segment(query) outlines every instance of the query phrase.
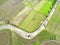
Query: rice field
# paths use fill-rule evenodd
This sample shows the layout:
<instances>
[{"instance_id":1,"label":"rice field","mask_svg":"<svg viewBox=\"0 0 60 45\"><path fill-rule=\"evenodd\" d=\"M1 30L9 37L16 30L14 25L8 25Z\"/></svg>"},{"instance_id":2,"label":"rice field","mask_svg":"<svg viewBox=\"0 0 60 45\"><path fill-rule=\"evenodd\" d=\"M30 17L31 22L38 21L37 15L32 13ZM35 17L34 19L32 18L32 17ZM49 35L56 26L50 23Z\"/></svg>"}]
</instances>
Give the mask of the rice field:
<instances>
[{"instance_id":1,"label":"rice field","mask_svg":"<svg viewBox=\"0 0 60 45\"><path fill-rule=\"evenodd\" d=\"M47 26L46 25L46 30L47 30L56 34L60 34L60 2L58 6L59 7L57 7L55 12L54 13Z\"/></svg>"},{"instance_id":2,"label":"rice field","mask_svg":"<svg viewBox=\"0 0 60 45\"><path fill-rule=\"evenodd\" d=\"M51 40L55 40L56 38L57 37L53 34L45 30L40 33L34 38L30 40L25 39L19 36L18 34L14 33L14 36L15 38L14 37L15 45L19 44L17 45L39 45L45 41Z\"/></svg>"},{"instance_id":3,"label":"rice field","mask_svg":"<svg viewBox=\"0 0 60 45\"><path fill-rule=\"evenodd\" d=\"M34 8L32 11L26 18L25 17L23 21L19 24L19 28L28 32L32 32L38 29L39 27L42 23L45 20L48 15L49 14L53 6L53 2L54 2L54 0L52 1L50 0L48 1L46 0L44 1L44 4L42 4L43 0L40 2L38 4L42 4L41 6L41 8L39 8L39 10L36 9L34 9L37 8L37 7ZM40 7L40 6L37 5L36 6ZM43 5L43 6L42 5Z\"/></svg>"},{"instance_id":4,"label":"rice field","mask_svg":"<svg viewBox=\"0 0 60 45\"><path fill-rule=\"evenodd\" d=\"M50 0L48 1L43 5L41 9L39 9L39 13L40 12L44 14L46 15L44 16L48 16L48 15L53 7L56 1L57 0Z\"/></svg>"},{"instance_id":5,"label":"rice field","mask_svg":"<svg viewBox=\"0 0 60 45\"><path fill-rule=\"evenodd\" d=\"M12 45L12 34L10 30L11 29L2 29L4 30L0 30L0 45Z\"/></svg>"},{"instance_id":6,"label":"rice field","mask_svg":"<svg viewBox=\"0 0 60 45\"><path fill-rule=\"evenodd\" d=\"M24 30L28 32L32 32L36 30L37 28L38 30L38 28L42 23L45 19L46 17L42 14L35 10L33 10L23 21L19 24L19 28Z\"/></svg>"}]
</instances>

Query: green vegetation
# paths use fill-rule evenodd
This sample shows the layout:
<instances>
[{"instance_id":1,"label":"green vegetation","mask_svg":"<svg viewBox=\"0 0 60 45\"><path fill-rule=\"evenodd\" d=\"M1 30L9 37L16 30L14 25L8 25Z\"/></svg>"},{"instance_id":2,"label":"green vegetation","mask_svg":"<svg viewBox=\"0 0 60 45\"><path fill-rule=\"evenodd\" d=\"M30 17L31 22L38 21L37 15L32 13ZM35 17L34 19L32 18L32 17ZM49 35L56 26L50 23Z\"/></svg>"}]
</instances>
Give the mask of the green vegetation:
<instances>
[{"instance_id":1,"label":"green vegetation","mask_svg":"<svg viewBox=\"0 0 60 45\"><path fill-rule=\"evenodd\" d=\"M47 17L50 12L56 1L57 0L51 0L53 1L50 0L48 1L43 5L41 9L39 9L39 13L40 12L46 15Z\"/></svg>"},{"instance_id":2,"label":"green vegetation","mask_svg":"<svg viewBox=\"0 0 60 45\"><path fill-rule=\"evenodd\" d=\"M56 40L60 41L60 34L57 34L56 36Z\"/></svg>"},{"instance_id":3,"label":"green vegetation","mask_svg":"<svg viewBox=\"0 0 60 45\"><path fill-rule=\"evenodd\" d=\"M53 6L54 4L57 0L49 0L52 4Z\"/></svg>"},{"instance_id":4,"label":"green vegetation","mask_svg":"<svg viewBox=\"0 0 60 45\"><path fill-rule=\"evenodd\" d=\"M54 4L55 4L56 0L51 1L51 0L45 0L43 4L42 3L43 0L40 2L36 4L42 4L41 6L38 6L38 5L35 6L31 13L19 24L19 28L23 29L24 30L28 32L32 32L39 28L40 25L41 25L41 24L44 20L47 17L50 12ZM39 10L38 9L35 9L35 8L38 8L36 6L38 6L39 7ZM42 5L43 5L43 6Z\"/></svg>"},{"instance_id":5,"label":"green vegetation","mask_svg":"<svg viewBox=\"0 0 60 45\"><path fill-rule=\"evenodd\" d=\"M7 44L7 45L40 45L43 42L48 40L55 40L56 39L56 35L53 34L45 30L43 31L34 38L30 40L25 39L19 36L21 36L15 33L15 32L11 32L10 29L4 29L4 30L0 31L0 41L2 41L1 39L3 39L3 42L0 42L0 45L3 45L3 44L6 45ZM7 43L6 44L4 43L4 39L7 38L7 40L5 42L7 41ZM5 33L7 33L8 36L8 38L6 36ZM4 36L3 38L2 36ZM7 41L9 39L9 41ZM6 32L4 33L4 32ZM2 33L2 34L1 34ZM2 37L2 38L1 38ZM9 42L9 43L8 43Z\"/></svg>"},{"instance_id":6,"label":"green vegetation","mask_svg":"<svg viewBox=\"0 0 60 45\"><path fill-rule=\"evenodd\" d=\"M40 37L41 41L51 40L55 40L56 39L56 35L54 35L54 34L49 32L45 30L41 32L38 36Z\"/></svg>"},{"instance_id":7,"label":"green vegetation","mask_svg":"<svg viewBox=\"0 0 60 45\"><path fill-rule=\"evenodd\" d=\"M56 9L56 10L50 20L47 26L46 25L46 30L48 30L48 31L56 33L56 32L59 33L60 33L60 3L57 8Z\"/></svg>"},{"instance_id":8,"label":"green vegetation","mask_svg":"<svg viewBox=\"0 0 60 45\"><path fill-rule=\"evenodd\" d=\"M15 33L15 32L11 32L10 29L4 29L2 31L0 31L0 45L40 45L43 42L48 40L56 40L57 39L57 40L60 40L60 4L58 6L55 12L53 15L47 26L46 26L46 29L42 31L41 33L37 35L36 37L30 40L25 39L19 36L21 36ZM39 11L36 11L34 8L33 11L19 24L19 28L23 29L24 30L28 32L32 32L35 31L36 29L38 29L42 22L45 20L46 16L49 14L50 11L50 12L53 6L53 4L56 2L54 0L50 0L44 4L44 6L41 9L39 9ZM27 2L27 5L30 7L33 5ZM5 42L4 42L4 38L7 38L7 40L5 40ZM6 36L5 33L7 33L7 37ZM46 14L44 15L44 14ZM47 15L45 16L45 15ZM55 33L53 34L53 33ZM55 34L57 34L55 35ZM1 1L0 1L1 2ZM7 41L8 40L8 41ZM6 42L6 43L5 43Z\"/></svg>"},{"instance_id":9,"label":"green vegetation","mask_svg":"<svg viewBox=\"0 0 60 45\"><path fill-rule=\"evenodd\" d=\"M59 7L57 7L55 12L54 13L47 26L46 25L46 30L47 30L52 33L56 34L56 39L59 40L60 40L60 2L58 6Z\"/></svg>"},{"instance_id":10,"label":"green vegetation","mask_svg":"<svg viewBox=\"0 0 60 45\"><path fill-rule=\"evenodd\" d=\"M40 0L40 2L35 5L34 7L38 12L41 7L42 9L42 7L47 1L48 0Z\"/></svg>"},{"instance_id":11,"label":"green vegetation","mask_svg":"<svg viewBox=\"0 0 60 45\"><path fill-rule=\"evenodd\" d=\"M1 22L0 20L0 27L2 25L6 25L7 23L6 22L2 20Z\"/></svg>"},{"instance_id":12,"label":"green vegetation","mask_svg":"<svg viewBox=\"0 0 60 45\"><path fill-rule=\"evenodd\" d=\"M34 38L30 40L25 39L21 37L19 37L21 36L15 33L14 33L13 37L14 35L13 41L14 39L14 45L40 45L42 42L50 40L55 40L56 39L56 35L53 34L49 32L44 30L45 31L43 31Z\"/></svg>"},{"instance_id":13,"label":"green vegetation","mask_svg":"<svg viewBox=\"0 0 60 45\"><path fill-rule=\"evenodd\" d=\"M13 45L22 45L18 38L18 37L14 31L12 34L12 40L13 38L12 42L13 40Z\"/></svg>"},{"instance_id":14,"label":"green vegetation","mask_svg":"<svg viewBox=\"0 0 60 45\"><path fill-rule=\"evenodd\" d=\"M2 29L4 30L0 30L0 45L12 45L12 31L11 33L10 29Z\"/></svg>"},{"instance_id":15,"label":"green vegetation","mask_svg":"<svg viewBox=\"0 0 60 45\"><path fill-rule=\"evenodd\" d=\"M52 10L49 8L52 8L52 4L48 2L40 9L40 12L46 15L47 17L50 12Z\"/></svg>"},{"instance_id":16,"label":"green vegetation","mask_svg":"<svg viewBox=\"0 0 60 45\"><path fill-rule=\"evenodd\" d=\"M0 0L0 4L2 4L8 0Z\"/></svg>"},{"instance_id":17,"label":"green vegetation","mask_svg":"<svg viewBox=\"0 0 60 45\"><path fill-rule=\"evenodd\" d=\"M32 32L36 30L37 28L38 30L38 28L45 19L46 17L42 14L38 12L35 10L33 10L24 20L20 23L19 27L24 30L30 32Z\"/></svg>"},{"instance_id":18,"label":"green vegetation","mask_svg":"<svg viewBox=\"0 0 60 45\"><path fill-rule=\"evenodd\" d=\"M4 29L0 31L0 45L23 45L18 41L20 41L17 36L15 32L11 32L10 29ZM23 42L22 41L22 43L23 43Z\"/></svg>"},{"instance_id":19,"label":"green vegetation","mask_svg":"<svg viewBox=\"0 0 60 45\"><path fill-rule=\"evenodd\" d=\"M32 7L32 5L30 1L28 0L26 0L25 3L26 6L31 7Z\"/></svg>"},{"instance_id":20,"label":"green vegetation","mask_svg":"<svg viewBox=\"0 0 60 45\"><path fill-rule=\"evenodd\" d=\"M34 45L40 45L40 42L34 42Z\"/></svg>"}]
</instances>

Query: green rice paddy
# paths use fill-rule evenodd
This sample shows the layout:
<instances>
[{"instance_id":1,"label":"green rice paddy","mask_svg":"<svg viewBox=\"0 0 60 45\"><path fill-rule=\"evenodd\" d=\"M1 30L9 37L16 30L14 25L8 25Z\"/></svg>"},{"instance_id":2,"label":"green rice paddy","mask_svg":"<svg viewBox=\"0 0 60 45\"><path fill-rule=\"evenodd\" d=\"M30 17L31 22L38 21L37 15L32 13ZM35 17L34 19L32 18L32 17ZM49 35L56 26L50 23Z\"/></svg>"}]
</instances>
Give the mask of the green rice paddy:
<instances>
[{"instance_id":1,"label":"green rice paddy","mask_svg":"<svg viewBox=\"0 0 60 45\"><path fill-rule=\"evenodd\" d=\"M37 28L38 30L38 28L42 23L44 21L46 17L42 14L35 10L33 10L24 20L20 23L19 27L24 30L28 32L32 32L36 30Z\"/></svg>"},{"instance_id":2,"label":"green rice paddy","mask_svg":"<svg viewBox=\"0 0 60 45\"><path fill-rule=\"evenodd\" d=\"M54 33L58 32L56 33L60 32L60 3L57 8L56 9L56 10L53 15L48 24L46 27L46 31L47 30L51 32L56 32Z\"/></svg>"},{"instance_id":3,"label":"green rice paddy","mask_svg":"<svg viewBox=\"0 0 60 45\"><path fill-rule=\"evenodd\" d=\"M28 32L32 32L38 29L39 27L46 18L50 12L53 6L54 0L53 1L49 0L50 1L45 0L47 1L43 3L46 3L38 10L40 11L38 11L34 9L32 11L23 21L19 24L19 28Z\"/></svg>"},{"instance_id":4,"label":"green rice paddy","mask_svg":"<svg viewBox=\"0 0 60 45\"><path fill-rule=\"evenodd\" d=\"M48 15L53 7L56 1L57 0L50 0L46 2L39 11L40 12L44 14L46 15L44 16L48 16Z\"/></svg>"},{"instance_id":5,"label":"green rice paddy","mask_svg":"<svg viewBox=\"0 0 60 45\"><path fill-rule=\"evenodd\" d=\"M45 30L40 33L34 38L30 40L25 39L21 37L15 33L14 32L15 35L14 36L15 38L14 39L15 45L18 45L16 44L21 45L39 45L45 41L52 40L56 40L56 35L53 34Z\"/></svg>"}]
</instances>

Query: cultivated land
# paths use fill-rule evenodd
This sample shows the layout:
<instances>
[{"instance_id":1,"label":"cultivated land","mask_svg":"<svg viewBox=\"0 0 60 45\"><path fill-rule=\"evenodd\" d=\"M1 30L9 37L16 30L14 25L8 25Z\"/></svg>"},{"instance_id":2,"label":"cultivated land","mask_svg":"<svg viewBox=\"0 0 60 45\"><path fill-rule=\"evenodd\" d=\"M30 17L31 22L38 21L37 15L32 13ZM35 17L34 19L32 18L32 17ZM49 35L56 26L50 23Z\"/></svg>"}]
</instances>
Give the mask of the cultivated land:
<instances>
[{"instance_id":1,"label":"cultivated land","mask_svg":"<svg viewBox=\"0 0 60 45\"><path fill-rule=\"evenodd\" d=\"M1 31L0 29L0 45L12 45L12 37L10 29L4 29Z\"/></svg>"},{"instance_id":2,"label":"cultivated land","mask_svg":"<svg viewBox=\"0 0 60 45\"><path fill-rule=\"evenodd\" d=\"M0 18L3 18L5 20L9 20L16 16L25 6L23 3L23 0L9 0L7 1L1 5L0 6ZM3 0L1 0L1 1L2 1ZM6 0L4 0L4 1L5 1Z\"/></svg>"},{"instance_id":3,"label":"cultivated land","mask_svg":"<svg viewBox=\"0 0 60 45\"><path fill-rule=\"evenodd\" d=\"M43 0L24 0L24 4L29 7L33 7L40 2L43 1ZM47 0L44 0L45 1Z\"/></svg>"},{"instance_id":4,"label":"cultivated land","mask_svg":"<svg viewBox=\"0 0 60 45\"><path fill-rule=\"evenodd\" d=\"M47 0L43 3L45 3L41 8L40 6L39 10L36 10L36 6L29 15L19 24L20 29L24 30L28 32L32 32L39 28L39 27L46 18L50 12L53 6L55 1L53 0L54 1L49 0L48 2ZM40 2L39 1L39 3L40 3ZM46 9L47 9L47 10L46 11Z\"/></svg>"},{"instance_id":5,"label":"cultivated land","mask_svg":"<svg viewBox=\"0 0 60 45\"><path fill-rule=\"evenodd\" d=\"M3 21L0 21L0 26L3 25L7 24Z\"/></svg>"},{"instance_id":6,"label":"cultivated land","mask_svg":"<svg viewBox=\"0 0 60 45\"><path fill-rule=\"evenodd\" d=\"M33 10L25 19L21 22L19 26L20 28L29 32L33 32L34 31L39 27L46 17L42 14L41 14L35 10Z\"/></svg>"},{"instance_id":7,"label":"cultivated land","mask_svg":"<svg viewBox=\"0 0 60 45\"><path fill-rule=\"evenodd\" d=\"M8 0L0 0L0 5L6 2Z\"/></svg>"},{"instance_id":8,"label":"cultivated land","mask_svg":"<svg viewBox=\"0 0 60 45\"><path fill-rule=\"evenodd\" d=\"M53 34L49 32L44 30L45 31L43 31L34 38L30 40L25 39L21 37L15 33L14 34L14 44L17 45L17 44L20 45L39 45L45 41L52 40L56 40L56 36Z\"/></svg>"},{"instance_id":9,"label":"cultivated land","mask_svg":"<svg viewBox=\"0 0 60 45\"><path fill-rule=\"evenodd\" d=\"M39 9L39 12L43 13L46 17L47 17L50 12L56 1L56 0L51 1L53 0L49 0L44 4L45 5L41 7L43 8Z\"/></svg>"},{"instance_id":10,"label":"cultivated land","mask_svg":"<svg viewBox=\"0 0 60 45\"><path fill-rule=\"evenodd\" d=\"M48 30L48 31L53 33L57 35L57 39L60 40L60 35L59 37L60 33L60 2L58 6L59 7L57 7L55 12L54 13L47 26L46 25L46 30Z\"/></svg>"},{"instance_id":11,"label":"cultivated land","mask_svg":"<svg viewBox=\"0 0 60 45\"><path fill-rule=\"evenodd\" d=\"M46 25L46 30L51 31L49 32L58 31L58 33L60 29L59 25L60 27L60 3L57 8L56 9L56 10L50 20L47 26Z\"/></svg>"},{"instance_id":12,"label":"cultivated land","mask_svg":"<svg viewBox=\"0 0 60 45\"><path fill-rule=\"evenodd\" d=\"M39 8L39 10L42 6L43 5L42 3L43 1L44 0L41 1L35 5L34 4L34 8L30 14L28 14L28 15L19 25L20 28L28 32L32 32L36 30L42 23L46 18L45 16L37 11L36 12L37 8L36 10L37 7L36 6L40 7ZM40 6L36 5L38 4L42 4L42 5ZM44 4L46 2L45 0Z\"/></svg>"},{"instance_id":13,"label":"cultivated land","mask_svg":"<svg viewBox=\"0 0 60 45\"><path fill-rule=\"evenodd\" d=\"M27 6L21 12L19 12L19 14L16 15L15 17L13 18L13 20L11 20L12 24L14 24L14 25L18 26L21 22L22 20L26 18L26 16L28 16L31 13L31 11L33 11L34 9L38 11L46 2L45 0L37 1L36 4L33 7L29 7ZM23 1L24 4L27 3L27 2L30 3L29 2L25 0L25 1ZM43 1L45 2L42 4ZM37 3L37 2L39 2ZM33 9L33 8L35 8ZM34 2L33 3L34 3ZM41 4L41 5L40 4ZM29 11L28 10L29 10Z\"/></svg>"},{"instance_id":14,"label":"cultivated land","mask_svg":"<svg viewBox=\"0 0 60 45\"><path fill-rule=\"evenodd\" d=\"M0 45L40 45L41 43L44 43L45 41L49 41L49 40L59 40L60 41L60 33L59 32L60 32L60 28L59 27L60 27L60 20L59 19L60 19L60 14L59 13L60 13L60 2L58 6L56 9L55 13L53 15L47 26L46 27L41 33L39 33L36 37L30 40L27 39L24 39L24 38L20 37L20 35L23 35L23 37L30 34L32 35L33 33L32 34L30 33L28 34L26 33L26 35L24 35L25 33L22 33L22 30L21 29L22 29L28 32L32 32L35 31L41 24L46 19L47 15L44 14L47 14L48 11L51 11L49 10L51 6L50 3L52 4L52 2L54 2L54 0L52 1L52 0L49 0L52 1L52 2L49 3L47 2L46 2L44 4L46 4L49 5L48 7L49 7L49 9L47 7L44 7L47 8L47 10L42 8L42 10L44 10L42 13L41 12L39 12L40 10L35 10L35 7L32 11L26 18L24 18L24 20L19 24L19 28L21 28L20 30L18 28L16 29L17 28L9 25L9 26L8 25L6 26L7 28L9 28L9 29L3 29L3 30L1 30L2 28L0 27L1 29L0 29ZM6 11L4 12L2 11L1 15L0 15L0 17L5 15L3 13L5 13ZM1 24L5 24L3 22L0 21ZM4 28L6 27L4 25L2 26ZM10 30L10 29L16 29L16 30ZM59 44L60 45L60 43L56 43L57 45ZM5 8L2 9L2 7L4 7L4 6L1 7L2 10ZM17 34L15 32L17 32ZM51 45L53 45L50 43ZM46 10L46 13L45 10ZM4 18L5 19L6 17ZM18 2L20 2L18 1ZM11 31L13 31L11 32ZM19 31L21 31L19 32ZM20 34L18 35L18 34ZM55 43L53 42L53 43ZM15 0L14 0L15 1ZM20 1L21 1L21 0ZM13 1L12 1L13 2ZM45 5L46 6L46 5ZM5 7L6 8L6 7ZM10 7L9 7L10 8ZM7 8L8 9L8 8ZM3 15L2 14L3 14ZM16 30L17 30L17 31Z\"/></svg>"},{"instance_id":15,"label":"cultivated land","mask_svg":"<svg viewBox=\"0 0 60 45\"><path fill-rule=\"evenodd\" d=\"M13 37L12 35L13 43L13 45L22 45L23 41L22 44L19 39L17 34L14 32L12 33Z\"/></svg>"},{"instance_id":16,"label":"cultivated land","mask_svg":"<svg viewBox=\"0 0 60 45\"><path fill-rule=\"evenodd\" d=\"M55 41L51 41L53 40L45 42L42 44L40 45L60 45L60 43L59 43Z\"/></svg>"}]
</instances>

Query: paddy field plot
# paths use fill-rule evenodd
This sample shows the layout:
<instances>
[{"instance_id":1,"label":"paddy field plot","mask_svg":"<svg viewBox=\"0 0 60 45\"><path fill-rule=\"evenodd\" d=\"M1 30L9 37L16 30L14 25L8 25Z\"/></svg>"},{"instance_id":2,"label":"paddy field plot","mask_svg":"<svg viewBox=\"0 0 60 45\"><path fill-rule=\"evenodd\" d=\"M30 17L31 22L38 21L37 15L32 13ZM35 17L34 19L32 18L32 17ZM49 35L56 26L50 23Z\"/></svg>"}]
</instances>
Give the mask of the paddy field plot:
<instances>
[{"instance_id":1,"label":"paddy field plot","mask_svg":"<svg viewBox=\"0 0 60 45\"><path fill-rule=\"evenodd\" d=\"M48 31L56 34L60 34L60 2L59 4L56 9L56 10L48 23L46 27L46 31L47 29Z\"/></svg>"},{"instance_id":2,"label":"paddy field plot","mask_svg":"<svg viewBox=\"0 0 60 45\"><path fill-rule=\"evenodd\" d=\"M15 45L19 44L20 45L20 44L23 45L39 45L45 41L51 40L55 40L56 38L57 37L53 34L45 30L43 31L37 35L37 36L30 40L26 39L23 38L15 33L14 34L15 39L14 37L14 39Z\"/></svg>"},{"instance_id":3,"label":"paddy field plot","mask_svg":"<svg viewBox=\"0 0 60 45\"><path fill-rule=\"evenodd\" d=\"M33 7L34 9L27 7L25 7L20 13L19 11L20 15L19 16L17 15L12 19L14 20L10 22L14 23L14 25L18 26L22 20L26 18L26 16L28 16L35 8L36 12L48 1L46 0L42 0L40 1L35 5ZM28 2L29 1L25 0L26 1ZM42 3L43 1L43 5ZM25 2L25 3L26 3L27 2ZM25 12L24 13L24 11L25 11ZM21 12L22 12L22 13L21 14Z\"/></svg>"},{"instance_id":4,"label":"paddy field plot","mask_svg":"<svg viewBox=\"0 0 60 45\"><path fill-rule=\"evenodd\" d=\"M43 13L44 14L46 15L44 16L48 16L48 15L53 7L56 1L57 0L49 0L41 7L43 8L39 9L39 12Z\"/></svg>"},{"instance_id":5,"label":"paddy field plot","mask_svg":"<svg viewBox=\"0 0 60 45\"><path fill-rule=\"evenodd\" d=\"M46 16L40 13L39 13L39 11L38 11L47 1L47 0L43 2L43 0L40 1L39 3L38 3L34 6L34 9L32 9L32 11L28 14L28 16L26 16L26 18L24 18L24 20L22 20L22 22L19 24L19 28L28 32L32 32L35 31L36 29L38 29L39 26L42 24L42 23L46 19ZM40 4L42 4L41 7ZM43 5L42 2L44 3ZM39 8L36 7L39 7ZM37 10L37 9L39 9Z\"/></svg>"},{"instance_id":6,"label":"paddy field plot","mask_svg":"<svg viewBox=\"0 0 60 45\"><path fill-rule=\"evenodd\" d=\"M4 30L0 30L0 45L12 45L12 35L10 29L2 29Z\"/></svg>"},{"instance_id":7,"label":"paddy field plot","mask_svg":"<svg viewBox=\"0 0 60 45\"><path fill-rule=\"evenodd\" d=\"M46 18L44 15L35 10L33 10L23 21L19 24L19 28L29 32L32 32L36 30L37 28L38 30L38 28Z\"/></svg>"},{"instance_id":8,"label":"paddy field plot","mask_svg":"<svg viewBox=\"0 0 60 45\"><path fill-rule=\"evenodd\" d=\"M23 0L8 0L7 2L2 4L1 6L0 4L0 19L2 17L5 21L5 19L12 20L12 18L16 16L25 6L23 3ZM3 0L1 0L1 1L2 1ZM4 0L4 1L5 1L6 0Z\"/></svg>"},{"instance_id":9,"label":"paddy field plot","mask_svg":"<svg viewBox=\"0 0 60 45\"><path fill-rule=\"evenodd\" d=\"M42 4L42 2L43 0L42 1L38 3L39 5L39 3L43 5L41 7L37 5L36 6L40 7L39 10L34 9L36 8L36 7L32 10L30 14L25 18L24 19L19 25L19 28L28 32L32 32L38 29L39 27L46 18L50 12L54 5L53 5L54 3L55 5L54 0L53 1L49 0L47 0L43 2L45 4Z\"/></svg>"},{"instance_id":10,"label":"paddy field plot","mask_svg":"<svg viewBox=\"0 0 60 45\"><path fill-rule=\"evenodd\" d=\"M42 44L43 45L60 45L60 43L56 42L57 41L53 41L49 40L51 41L47 41Z\"/></svg>"},{"instance_id":11,"label":"paddy field plot","mask_svg":"<svg viewBox=\"0 0 60 45\"><path fill-rule=\"evenodd\" d=\"M0 5L6 2L7 1L9 0L0 0Z\"/></svg>"},{"instance_id":12,"label":"paddy field plot","mask_svg":"<svg viewBox=\"0 0 60 45\"><path fill-rule=\"evenodd\" d=\"M13 43L12 41L13 45L21 45L25 44L26 43L20 42L22 40L19 40L18 34L14 32L12 32L12 39ZM22 44L22 43L23 43L24 44Z\"/></svg>"}]
</instances>

